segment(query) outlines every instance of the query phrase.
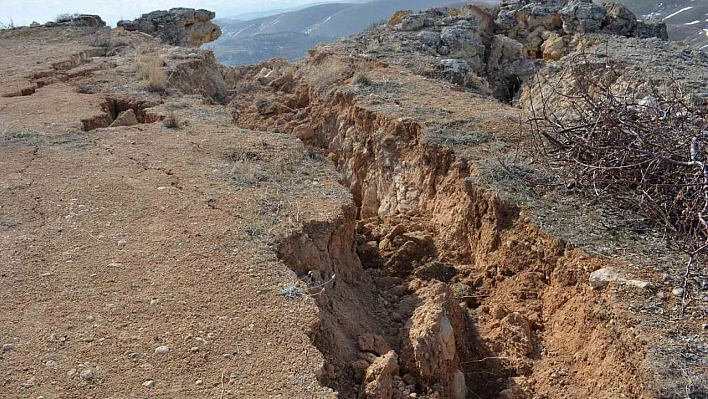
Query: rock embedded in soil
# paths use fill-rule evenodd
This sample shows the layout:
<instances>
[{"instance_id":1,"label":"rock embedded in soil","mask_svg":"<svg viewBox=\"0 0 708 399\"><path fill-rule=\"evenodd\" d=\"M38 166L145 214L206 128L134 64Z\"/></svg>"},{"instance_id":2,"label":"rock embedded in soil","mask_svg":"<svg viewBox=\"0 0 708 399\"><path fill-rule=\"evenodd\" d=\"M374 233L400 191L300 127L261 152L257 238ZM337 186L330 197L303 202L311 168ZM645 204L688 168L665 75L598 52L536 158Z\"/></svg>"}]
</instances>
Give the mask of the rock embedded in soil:
<instances>
[{"instance_id":1,"label":"rock embedded in soil","mask_svg":"<svg viewBox=\"0 0 708 399\"><path fill-rule=\"evenodd\" d=\"M597 290L606 287L609 283L618 279L617 274L613 271L607 268L603 268L595 271L591 273L589 278L590 284L592 288Z\"/></svg>"},{"instance_id":2,"label":"rock embedded in soil","mask_svg":"<svg viewBox=\"0 0 708 399\"><path fill-rule=\"evenodd\" d=\"M503 334L507 341L512 346L523 355L528 356L534 352L534 348L532 330L529 322L518 312L514 312L509 314L501 321Z\"/></svg>"},{"instance_id":3,"label":"rock embedded in soil","mask_svg":"<svg viewBox=\"0 0 708 399\"><path fill-rule=\"evenodd\" d=\"M361 383L363 380L367 370L371 363L363 359L359 359L359 360L352 362L351 365L353 372L354 378L357 383Z\"/></svg>"},{"instance_id":4,"label":"rock embedded in soil","mask_svg":"<svg viewBox=\"0 0 708 399\"><path fill-rule=\"evenodd\" d=\"M128 109L128 110L121 112L118 116L113 123L111 123L110 127L125 127L137 125L139 124L137 117L133 109Z\"/></svg>"},{"instance_id":5,"label":"rock embedded in soil","mask_svg":"<svg viewBox=\"0 0 708 399\"><path fill-rule=\"evenodd\" d=\"M389 352L391 348L385 340L380 336L376 334L367 333L360 336L358 341L359 349L365 352L372 352L378 356L382 356L384 354Z\"/></svg>"},{"instance_id":6,"label":"rock embedded in soil","mask_svg":"<svg viewBox=\"0 0 708 399\"><path fill-rule=\"evenodd\" d=\"M152 380L148 380L142 383L142 385L143 387L151 389L155 387L155 382Z\"/></svg>"},{"instance_id":7,"label":"rock embedded in soil","mask_svg":"<svg viewBox=\"0 0 708 399\"><path fill-rule=\"evenodd\" d=\"M93 378L93 373L91 369L86 369L80 372L80 377L84 380L92 380Z\"/></svg>"},{"instance_id":8,"label":"rock embedded in soil","mask_svg":"<svg viewBox=\"0 0 708 399\"><path fill-rule=\"evenodd\" d=\"M170 348L167 346L160 346L155 349L155 353L158 354L167 354L170 352Z\"/></svg>"},{"instance_id":9,"label":"rock embedded in soil","mask_svg":"<svg viewBox=\"0 0 708 399\"><path fill-rule=\"evenodd\" d=\"M375 362L377 360L378 356L370 352L358 352L358 357L363 360L370 364Z\"/></svg>"},{"instance_id":10,"label":"rock embedded in soil","mask_svg":"<svg viewBox=\"0 0 708 399\"><path fill-rule=\"evenodd\" d=\"M397 355L393 350L378 358L367 370L359 394L359 399L390 399L393 394L393 377L398 374L399 368Z\"/></svg>"},{"instance_id":11,"label":"rock embedded in soil","mask_svg":"<svg viewBox=\"0 0 708 399\"><path fill-rule=\"evenodd\" d=\"M13 350L14 349L14 345L10 343L6 344L5 343L2 347L2 352L8 352Z\"/></svg>"}]
</instances>

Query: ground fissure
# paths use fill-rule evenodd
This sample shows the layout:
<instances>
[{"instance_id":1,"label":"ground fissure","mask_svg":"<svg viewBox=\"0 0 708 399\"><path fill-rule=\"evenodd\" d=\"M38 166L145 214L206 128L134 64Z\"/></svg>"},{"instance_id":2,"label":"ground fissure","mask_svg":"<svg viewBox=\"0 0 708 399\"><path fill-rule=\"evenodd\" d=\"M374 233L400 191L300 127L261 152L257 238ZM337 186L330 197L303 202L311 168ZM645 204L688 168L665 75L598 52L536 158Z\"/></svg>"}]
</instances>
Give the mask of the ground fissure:
<instances>
[{"instance_id":1,"label":"ground fissure","mask_svg":"<svg viewBox=\"0 0 708 399\"><path fill-rule=\"evenodd\" d=\"M594 296L585 282L587 272L600 267L598 261L541 232L533 225L527 211L471 181L476 165L449 147L429 141L425 136L430 126L402 112L392 115L353 94L351 84L321 93L304 80L274 93L281 105L272 108L291 110L265 114L245 100L237 111L239 124L247 128L291 133L332 159L357 207L346 211L342 220L330 225L304 226L303 232L283 240L278 254L308 286L321 311L321 324L310 335L326 359L320 380L346 397L407 397L412 394L455 398L474 397L526 397L526 392L552 396L588 397L603 392L643 395L641 349L631 336L606 326L623 318L605 298ZM362 62L334 56L312 56L319 68L331 62L356 65ZM595 377L610 373L613 377L603 385ZM384 341L383 350L366 343L375 339ZM383 367L383 360L397 367ZM395 361L386 354L393 349ZM287 114L300 116L289 121Z\"/></svg>"},{"instance_id":2,"label":"ground fissure","mask_svg":"<svg viewBox=\"0 0 708 399\"><path fill-rule=\"evenodd\" d=\"M281 59L239 69L220 66L209 51L162 47L142 33L117 30L101 37L67 30L83 44L55 49L45 44L57 35L43 27L25 32L39 53L27 55L13 32L0 34L14 59L0 59L2 93L14 93L18 82L36 85L33 95L0 96L1 162L8 171L0 181L0 244L7 268L0 275L5 284L0 315L1 362L8 370L2 383L13 396L109 395L124 388L126 395L264 397L345 398L537 398L636 397L700 395L700 373L673 358L666 367L677 380L660 388L647 355L666 334L685 339L683 327L648 326L643 314L653 307L662 312L677 301L667 294L677 277L669 275L665 286L632 279L626 258L591 256L548 230L534 212L543 212L563 223L576 215L563 209L520 206L514 192L489 184L526 170L505 161L526 143L517 136L522 111L498 100L516 96L516 86L496 79L529 77L515 72L518 52L502 52L506 70L477 81L494 50L522 49L535 66L555 42L563 45L558 57L584 42L555 17L558 11L518 9L511 2L494 16L520 18L481 47L475 45L485 10L469 9L406 13L399 22L367 31L364 37L314 49L303 62L290 64ZM371 55L384 48L370 43L366 35L400 40L398 61ZM138 72L144 59L166 80L160 90L147 86ZM435 69L411 71L421 50ZM110 49L97 60L87 47L92 42ZM533 27L538 23L550 23L555 37ZM618 46L659 42L621 39ZM703 309L693 304L687 308L697 319ZM44 61L53 69L28 72ZM518 44L502 38L511 32L519 35ZM700 354L700 340L692 340L690 348ZM600 12L600 6L568 4ZM526 43L532 29L540 39ZM697 356L690 365L703 365Z\"/></svg>"}]
</instances>

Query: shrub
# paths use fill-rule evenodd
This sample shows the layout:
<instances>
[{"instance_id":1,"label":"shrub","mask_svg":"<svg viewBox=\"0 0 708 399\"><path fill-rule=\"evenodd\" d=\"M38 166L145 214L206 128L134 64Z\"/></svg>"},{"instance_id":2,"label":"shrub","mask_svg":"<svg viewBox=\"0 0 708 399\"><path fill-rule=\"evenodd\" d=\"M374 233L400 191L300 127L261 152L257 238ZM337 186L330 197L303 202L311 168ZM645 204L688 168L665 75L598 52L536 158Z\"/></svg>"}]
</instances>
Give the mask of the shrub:
<instances>
[{"instance_id":1,"label":"shrub","mask_svg":"<svg viewBox=\"0 0 708 399\"><path fill-rule=\"evenodd\" d=\"M538 159L543 160L549 172L575 187L592 200L633 215L631 230L646 225L663 228L670 246L692 253L707 248L708 231L708 168L705 163L708 158L708 134L704 121L705 111L684 102L681 95L683 89L675 83L664 92L636 98L630 91L612 88L620 73L604 63L592 64L579 58L554 75L548 77L538 74L531 89L532 113L527 125L535 144L534 150ZM571 87L562 87L569 82L573 82Z\"/></svg>"},{"instance_id":2,"label":"shrub","mask_svg":"<svg viewBox=\"0 0 708 399\"><path fill-rule=\"evenodd\" d=\"M16 26L12 18L10 18L8 23L7 24L0 22L0 29L3 29L12 30L16 28Z\"/></svg>"},{"instance_id":3,"label":"shrub","mask_svg":"<svg viewBox=\"0 0 708 399\"><path fill-rule=\"evenodd\" d=\"M318 65L310 67L306 74L314 89L315 96L321 97L325 95L330 89L342 81L342 80L352 76L353 72L350 65L343 61L332 58L328 58Z\"/></svg>"},{"instance_id":4,"label":"shrub","mask_svg":"<svg viewBox=\"0 0 708 399\"><path fill-rule=\"evenodd\" d=\"M84 94L93 94L95 91L93 87L89 85L85 84L81 84L76 88L77 93Z\"/></svg>"},{"instance_id":5,"label":"shrub","mask_svg":"<svg viewBox=\"0 0 708 399\"><path fill-rule=\"evenodd\" d=\"M370 78L364 74L360 72L358 72L353 76L352 81L352 83L356 85L371 86L372 82Z\"/></svg>"},{"instance_id":6,"label":"shrub","mask_svg":"<svg viewBox=\"0 0 708 399\"><path fill-rule=\"evenodd\" d=\"M55 22L60 23L69 22L78 17L80 15L77 13L72 14L68 13L64 13L56 16L55 21Z\"/></svg>"},{"instance_id":7,"label":"shrub","mask_svg":"<svg viewBox=\"0 0 708 399\"><path fill-rule=\"evenodd\" d=\"M167 117L163 120L163 124L166 128L173 129L178 129L180 126L180 121L178 117L175 113L174 111L169 111Z\"/></svg>"}]
</instances>

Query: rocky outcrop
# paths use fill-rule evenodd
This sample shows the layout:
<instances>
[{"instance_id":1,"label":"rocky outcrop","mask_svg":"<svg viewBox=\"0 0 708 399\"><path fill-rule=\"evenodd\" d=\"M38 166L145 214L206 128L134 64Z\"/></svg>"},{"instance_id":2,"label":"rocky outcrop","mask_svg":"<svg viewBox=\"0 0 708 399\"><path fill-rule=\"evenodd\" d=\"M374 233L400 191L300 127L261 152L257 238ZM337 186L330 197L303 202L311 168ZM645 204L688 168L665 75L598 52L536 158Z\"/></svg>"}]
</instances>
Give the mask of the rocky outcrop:
<instances>
[{"instance_id":1,"label":"rocky outcrop","mask_svg":"<svg viewBox=\"0 0 708 399\"><path fill-rule=\"evenodd\" d=\"M582 38L588 34L606 34L614 36L667 39L665 23L654 21L638 22L635 15L627 6L610 3L599 5L587 0L502 0L498 9L475 5L467 5L459 9L444 7L436 8L417 13L408 12L396 14L387 25L368 30L344 43L338 43L344 50L370 58L384 58L427 76L449 81L477 94L492 95L504 101L514 100L519 88L547 62L557 61L582 44Z\"/></svg>"},{"instance_id":2,"label":"rocky outcrop","mask_svg":"<svg viewBox=\"0 0 708 399\"><path fill-rule=\"evenodd\" d=\"M636 26L633 31L633 36L640 38L650 38L655 37L665 41L668 40L668 36L667 25L663 21L656 19L649 19L642 21L638 21Z\"/></svg>"},{"instance_id":3,"label":"rocky outcrop","mask_svg":"<svg viewBox=\"0 0 708 399\"><path fill-rule=\"evenodd\" d=\"M105 22L99 15L85 14L77 14L75 15L69 15L65 17L60 17L55 21L51 21L44 24L45 27L60 27L73 26L78 27L99 28L107 26ZM37 27L42 26L35 22L34 22L29 27Z\"/></svg>"},{"instance_id":4,"label":"rocky outcrop","mask_svg":"<svg viewBox=\"0 0 708 399\"><path fill-rule=\"evenodd\" d=\"M211 22L215 17L215 13L204 9L174 8L167 11L161 10L145 14L133 21L119 21L117 25L128 31L138 31L152 35L158 38L163 42L169 45L198 47L204 44L218 39L221 35L221 30L219 26Z\"/></svg>"},{"instance_id":5,"label":"rocky outcrop","mask_svg":"<svg viewBox=\"0 0 708 399\"><path fill-rule=\"evenodd\" d=\"M199 50L191 53L186 49L176 49L170 53L170 58L176 60L174 65L170 65L170 78L167 83L168 87L176 89L185 94L198 94L207 98L216 103L223 104L227 103L227 94L225 86L224 74L226 73L224 67L217 62L212 51L208 50ZM189 52L188 54L182 54L185 52Z\"/></svg>"}]
</instances>

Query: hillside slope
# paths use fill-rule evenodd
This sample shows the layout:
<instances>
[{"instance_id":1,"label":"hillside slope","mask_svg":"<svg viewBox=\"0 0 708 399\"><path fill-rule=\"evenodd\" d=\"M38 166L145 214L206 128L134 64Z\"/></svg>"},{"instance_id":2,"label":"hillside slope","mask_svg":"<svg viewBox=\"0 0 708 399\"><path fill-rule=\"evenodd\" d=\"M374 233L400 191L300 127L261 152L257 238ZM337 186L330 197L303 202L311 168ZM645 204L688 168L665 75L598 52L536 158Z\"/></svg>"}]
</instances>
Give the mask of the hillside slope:
<instances>
[{"instance_id":1,"label":"hillside slope","mask_svg":"<svg viewBox=\"0 0 708 399\"><path fill-rule=\"evenodd\" d=\"M241 21L234 23L227 20L219 21L223 30L227 30L223 33L224 39L236 39L258 35L276 34L290 32L303 32L310 31L333 15L341 11L353 7L352 3L335 3L315 6L296 11L288 12L251 20Z\"/></svg>"}]
</instances>

